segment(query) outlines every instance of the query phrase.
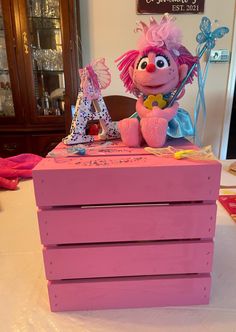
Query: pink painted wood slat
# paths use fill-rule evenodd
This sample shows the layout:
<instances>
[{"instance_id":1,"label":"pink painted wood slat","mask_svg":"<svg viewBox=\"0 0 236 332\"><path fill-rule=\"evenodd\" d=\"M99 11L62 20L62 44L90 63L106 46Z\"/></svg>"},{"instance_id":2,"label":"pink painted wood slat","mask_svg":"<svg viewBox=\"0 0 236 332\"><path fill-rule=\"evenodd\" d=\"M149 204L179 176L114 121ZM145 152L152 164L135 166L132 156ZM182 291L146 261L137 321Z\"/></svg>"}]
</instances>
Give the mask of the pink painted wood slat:
<instances>
[{"instance_id":1,"label":"pink painted wood slat","mask_svg":"<svg viewBox=\"0 0 236 332\"><path fill-rule=\"evenodd\" d=\"M113 242L130 241L161 240L176 239L213 238L215 231L216 209L216 203L212 204L188 204L155 206L132 206L88 208L74 208L42 210L38 211L38 216L41 239L43 245L78 243Z\"/></svg>"},{"instance_id":2,"label":"pink painted wood slat","mask_svg":"<svg viewBox=\"0 0 236 332\"><path fill-rule=\"evenodd\" d=\"M214 201L218 196L220 177L220 163L213 161L198 162L190 160L176 160L169 158L159 158L155 156L147 156L101 157L62 158L57 160L53 158L47 158L41 161L33 171L36 201L38 207L62 206L71 205L108 204L123 203L165 202L196 201L203 200Z\"/></svg>"},{"instance_id":3,"label":"pink painted wood slat","mask_svg":"<svg viewBox=\"0 0 236 332\"><path fill-rule=\"evenodd\" d=\"M153 275L164 274L206 273L211 271L212 266L213 248L213 241L199 241L164 241L158 242L114 244L87 245L47 248L43 250L46 275L48 280L55 280L79 278L110 277L115 276Z\"/></svg>"},{"instance_id":4,"label":"pink painted wood slat","mask_svg":"<svg viewBox=\"0 0 236 332\"><path fill-rule=\"evenodd\" d=\"M50 282L48 287L51 309L53 311L84 310L93 310L98 309L151 307L162 306L170 306L208 304L210 295L211 279L210 274L201 275L158 277L117 278L94 279L80 280L68 282Z\"/></svg>"}]
</instances>

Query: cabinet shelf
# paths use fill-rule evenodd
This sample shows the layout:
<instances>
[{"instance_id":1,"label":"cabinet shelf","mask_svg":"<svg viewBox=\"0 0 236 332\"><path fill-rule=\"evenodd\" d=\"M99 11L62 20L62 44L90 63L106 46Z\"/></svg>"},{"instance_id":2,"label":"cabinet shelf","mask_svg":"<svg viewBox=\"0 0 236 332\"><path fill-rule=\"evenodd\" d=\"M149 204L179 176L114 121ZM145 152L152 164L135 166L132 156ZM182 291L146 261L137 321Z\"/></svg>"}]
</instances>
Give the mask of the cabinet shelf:
<instances>
[{"instance_id":1,"label":"cabinet shelf","mask_svg":"<svg viewBox=\"0 0 236 332\"><path fill-rule=\"evenodd\" d=\"M41 16L30 16L27 18L31 19L40 20L51 20L55 19L60 20L60 17L55 17Z\"/></svg>"},{"instance_id":2,"label":"cabinet shelf","mask_svg":"<svg viewBox=\"0 0 236 332\"><path fill-rule=\"evenodd\" d=\"M60 19L58 18L39 17L31 17L33 16L29 17L29 24L33 26L38 30L48 30L46 29L53 30L60 30L61 28L60 23Z\"/></svg>"},{"instance_id":3,"label":"cabinet shelf","mask_svg":"<svg viewBox=\"0 0 236 332\"><path fill-rule=\"evenodd\" d=\"M36 27L37 31L60 31L61 29L62 28L48 27L37 27L37 29Z\"/></svg>"}]
</instances>

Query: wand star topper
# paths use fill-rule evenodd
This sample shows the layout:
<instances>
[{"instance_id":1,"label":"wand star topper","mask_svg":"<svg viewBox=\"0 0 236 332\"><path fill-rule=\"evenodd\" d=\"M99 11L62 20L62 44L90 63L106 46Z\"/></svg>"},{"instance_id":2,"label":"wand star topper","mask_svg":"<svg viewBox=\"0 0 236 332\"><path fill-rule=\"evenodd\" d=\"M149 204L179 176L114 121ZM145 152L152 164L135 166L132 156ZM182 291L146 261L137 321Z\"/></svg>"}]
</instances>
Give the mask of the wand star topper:
<instances>
[{"instance_id":1,"label":"wand star topper","mask_svg":"<svg viewBox=\"0 0 236 332\"><path fill-rule=\"evenodd\" d=\"M211 31L211 27L212 25L210 19L207 17L203 17L200 24L200 28L201 32L197 34L197 35L196 39L199 44L201 44L205 43L207 50L212 49L214 48L216 43L216 39L218 39L222 38L225 34L229 32L229 29L226 27L219 27L217 28L213 31Z\"/></svg>"}]
</instances>

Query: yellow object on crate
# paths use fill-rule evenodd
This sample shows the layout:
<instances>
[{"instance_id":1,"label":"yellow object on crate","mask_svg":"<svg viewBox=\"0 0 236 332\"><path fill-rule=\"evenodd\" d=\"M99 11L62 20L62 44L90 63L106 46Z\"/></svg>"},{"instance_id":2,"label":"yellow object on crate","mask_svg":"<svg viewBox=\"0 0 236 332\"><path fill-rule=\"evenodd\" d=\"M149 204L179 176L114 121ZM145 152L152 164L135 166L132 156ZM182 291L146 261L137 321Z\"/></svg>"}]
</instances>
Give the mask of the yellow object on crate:
<instances>
[{"instance_id":1,"label":"yellow object on crate","mask_svg":"<svg viewBox=\"0 0 236 332\"><path fill-rule=\"evenodd\" d=\"M154 148L148 147L144 148L146 151L160 157L170 157L174 158L178 160L186 158L190 159L201 160L212 160L216 159L212 151L212 150L211 146L207 146L202 148L198 150L189 149L183 150L185 149L177 149L171 146L167 146L169 147L159 148Z\"/></svg>"}]
</instances>

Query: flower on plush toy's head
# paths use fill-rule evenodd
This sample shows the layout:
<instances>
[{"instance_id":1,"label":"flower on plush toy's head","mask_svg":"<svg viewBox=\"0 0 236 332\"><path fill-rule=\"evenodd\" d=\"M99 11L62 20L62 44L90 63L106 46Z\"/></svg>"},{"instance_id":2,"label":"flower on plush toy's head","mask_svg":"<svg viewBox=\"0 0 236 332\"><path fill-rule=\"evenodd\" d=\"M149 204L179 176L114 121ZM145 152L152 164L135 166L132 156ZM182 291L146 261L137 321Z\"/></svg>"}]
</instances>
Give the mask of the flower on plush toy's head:
<instances>
[{"instance_id":1,"label":"flower on plush toy's head","mask_svg":"<svg viewBox=\"0 0 236 332\"><path fill-rule=\"evenodd\" d=\"M161 47L166 47L168 51L172 50L178 56L178 50L181 45L182 35L181 30L177 27L175 23L174 24L175 19L167 14L165 14L159 24L156 20L152 18L150 20L150 26L146 25L144 22L140 22L136 30L143 32L138 43L138 48L143 49L150 46Z\"/></svg>"},{"instance_id":2,"label":"flower on plush toy's head","mask_svg":"<svg viewBox=\"0 0 236 332\"><path fill-rule=\"evenodd\" d=\"M163 95L162 94L159 94L155 95L149 95L145 101L144 100L144 105L147 109L152 110L153 108L153 107L157 106L162 109L166 106L167 102L163 97Z\"/></svg>"}]
</instances>

